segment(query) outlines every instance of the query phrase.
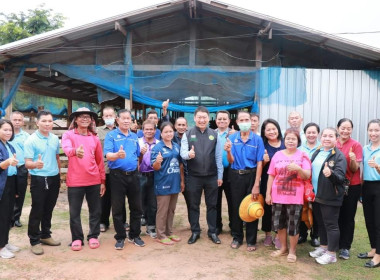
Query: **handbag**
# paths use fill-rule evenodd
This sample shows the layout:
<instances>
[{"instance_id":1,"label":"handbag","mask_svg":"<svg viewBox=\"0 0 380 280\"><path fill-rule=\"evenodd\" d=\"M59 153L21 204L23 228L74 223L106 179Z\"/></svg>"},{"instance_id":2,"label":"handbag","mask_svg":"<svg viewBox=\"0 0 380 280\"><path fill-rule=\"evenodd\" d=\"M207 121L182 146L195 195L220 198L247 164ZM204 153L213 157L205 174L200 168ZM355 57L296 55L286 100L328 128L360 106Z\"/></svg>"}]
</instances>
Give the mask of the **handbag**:
<instances>
[{"instance_id":1,"label":"handbag","mask_svg":"<svg viewBox=\"0 0 380 280\"><path fill-rule=\"evenodd\" d=\"M315 199L315 195L311 181L311 176L308 178L310 179L304 180L304 201L307 202L313 202ZM308 160L310 163L310 160L306 154L304 152L303 156L303 160Z\"/></svg>"}]
</instances>

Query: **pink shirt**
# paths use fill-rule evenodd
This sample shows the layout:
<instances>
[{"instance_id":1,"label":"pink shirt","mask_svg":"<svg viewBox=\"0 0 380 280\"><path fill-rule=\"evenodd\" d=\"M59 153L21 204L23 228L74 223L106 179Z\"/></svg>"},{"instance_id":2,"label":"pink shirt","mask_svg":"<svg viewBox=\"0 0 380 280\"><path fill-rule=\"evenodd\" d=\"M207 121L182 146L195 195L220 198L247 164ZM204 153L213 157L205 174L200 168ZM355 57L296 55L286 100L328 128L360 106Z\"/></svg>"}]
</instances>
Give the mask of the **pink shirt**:
<instances>
[{"instance_id":1,"label":"pink shirt","mask_svg":"<svg viewBox=\"0 0 380 280\"><path fill-rule=\"evenodd\" d=\"M80 135L75 128L64 133L62 137L62 147L68 158L69 163L68 166L68 170L66 180L67 187L75 187L96 185L105 183L105 175L104 162L101 143L98 137L90 133L87 135ZM76 150L81 145L83 145L84 151L84 157L81 159L76 156Z\"/></svg>"},{"instance_id":2,"label":"pink shirt","mask_svg":"<svg viewBox=\"0 0 380 280\"><path fill-rule=\"evenodd\" d=\"M347 141L342 145L338 140L336 144L336 145L339 150L345 155L347 162L346 178L350 180L350 185L357 185L361 184L360 173L360 166L357 171L353 174L349 167L350 163L349 152L351 147L354 154L355 152L356 158L356 159L359 163L362 162L363 156L363 149L360 143L350 138L348 141Z\"/></svg>"},{"instance_id":3,"label":"pink shirt","mask_svg":"<svg viewBox=\"0 0 380 280\"><path fill-rule=\"evenodd\" d=\"M304 188L304 182L295 171L291 172L287 170L287 166L292 162L302 167L302 169L311 170L311 164L308 158L307 154L297 149L296 153L291 156L286 156L283 151L276 152L272 159L268 170L268 174L274 176L274 180L272 186L272 203L289 204L303 204Z\"/></svg>"}]
</instances>

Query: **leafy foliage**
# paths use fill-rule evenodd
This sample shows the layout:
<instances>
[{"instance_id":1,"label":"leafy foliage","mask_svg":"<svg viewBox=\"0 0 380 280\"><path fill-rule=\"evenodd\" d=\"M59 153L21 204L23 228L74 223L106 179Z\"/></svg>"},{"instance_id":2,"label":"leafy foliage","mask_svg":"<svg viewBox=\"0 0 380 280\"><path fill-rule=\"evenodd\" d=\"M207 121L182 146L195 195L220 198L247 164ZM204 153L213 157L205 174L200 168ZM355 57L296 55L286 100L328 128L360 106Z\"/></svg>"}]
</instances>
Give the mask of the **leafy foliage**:
<instances>
[{"instance_id":1,"label":"leafy foliage","mask_svg":"<svg viewBox=\"0 0 380 280\"><path fill-rule=\"evenodd\" d=\"M0 45L6 44L15 41L35 35L63 27L64 22L65 18L62 14L58 13L53 13L53 9L45 9L43 4L34 9L30 9L26 12L19 12L18 14L12 13L8 14L0 13Z\"/></svg>"}]
</instances>

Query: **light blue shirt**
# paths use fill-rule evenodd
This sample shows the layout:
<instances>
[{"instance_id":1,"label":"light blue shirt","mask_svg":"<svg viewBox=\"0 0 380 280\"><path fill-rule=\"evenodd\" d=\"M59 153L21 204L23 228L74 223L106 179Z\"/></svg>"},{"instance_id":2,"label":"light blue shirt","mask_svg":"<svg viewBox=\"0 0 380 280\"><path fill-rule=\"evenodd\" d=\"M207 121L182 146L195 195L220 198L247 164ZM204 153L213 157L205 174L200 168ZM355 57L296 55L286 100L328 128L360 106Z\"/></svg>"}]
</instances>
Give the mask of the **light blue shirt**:
<instances>
[{"instance_id":1,"label":"light blue shirt","mask_svg":"<svg viewBox=\"0 0 380 280\"><path fill-rule=\"evenodd\" d=\"M371 143L363 147L363 179L366 181L380 181L380 175L375 168L370 167L368 164L368 160L373 159L374 156L377 164L380 164L380 147L374 150L371 149L372 145Z\"/></svg>"},{"instance_id":2,"label":"light blue shirt","mask_svg":"<svg viewBox=\"0 0 380 280\"><path fill-rule=\"evenodd\" d=\"M215 149L215 157L217 168L218 179L221 180L223 179L223 174L224 170L222 162L222 147L219 140L217 143ZM186 134L187 133L184 133L181 140L181 144L180 153L181 157L185 160L189 160L189 147L188 140Z\"/></svg>"},{"instance_id":3,"label":"light blue shirt","mask_svg":"<svg viewBox=\"0 0 380 280\"><path fill-rule=\"evenodd\" d=\"M308 155L309 159L311 159L313 154L321 144L320 143L318 140L316 144L313 148L310 148L308 147L306 142L303 142L299 148L298 148L299 150L304 152Z\"/></svg>"},{"instance_id":4,"label":"light blue shirt","mask_svg":"<svg viewBox=\"0 0 380 280\"><path fill-rule=\"evenodd\" d=\"M317 156L315 158L312 163L312 183L315 195L316 194L317 194L318 187L318 183L319 175L323 167L325 161L330 154L332 150L332 149L325 151L321 149Z\"/></svg>"},{"instance_id":5,"label":"light blue shirt","mask_svg":"<svg viewBox=\"0 0 380 280\"><path fill-rule=\"evenodd\" d=\"M21 129L20 128L20 132L16 134L13 140L9 142L15 149L16 151L16 157L19 162L18 161L18 166L24 165L25 164L24 149L24 145L26 141L30 135L26 132Z\"/></svg>"},{"instance_id":6,"label":"light blue shirt","mask_svg":"<svg viewBox=\"0 0 380 280\"><path fill-rule=\"evenodd\" d=\"M224 146L226 142L228 135L228 129L222 133L221 134L217 128L216 132L218 133L218 143L219 141L222 149L222 159L223 167L226 168L230 165L229 164L227 157L227 153L224 149Z\"/></svg>"},{"instance_id":7,"label":"light blue shirt","mask_svg":"<svg viewBox=\"0 0 380 280\"><path fill-rule=\"evenodd\" d=\"M44 165L42 169L38 169L36 168L29 171L31 175L42 176L56 176L59 172L58 164L56 156L59 155L59 138L55 135L50 132L48 137L42 135L37 129L26 141L24 147L24 153L25 159L32 159L34 162L38 160L38 156L41 155Z\"/></svg>"},{"instance_id":8,"label":"light blue shirt","mask_svg":"<svg viewBox=\"0 0 380 280\"><path fill-rule=\"evenodd\" d=\"M15 166L9 165L8 169L7 170L7 176L12 176L17 174L17 167ZM13 154L9 147L9 145L5 145L9 155L9 157L13 157Z\"/></svg>"}]
</instances>

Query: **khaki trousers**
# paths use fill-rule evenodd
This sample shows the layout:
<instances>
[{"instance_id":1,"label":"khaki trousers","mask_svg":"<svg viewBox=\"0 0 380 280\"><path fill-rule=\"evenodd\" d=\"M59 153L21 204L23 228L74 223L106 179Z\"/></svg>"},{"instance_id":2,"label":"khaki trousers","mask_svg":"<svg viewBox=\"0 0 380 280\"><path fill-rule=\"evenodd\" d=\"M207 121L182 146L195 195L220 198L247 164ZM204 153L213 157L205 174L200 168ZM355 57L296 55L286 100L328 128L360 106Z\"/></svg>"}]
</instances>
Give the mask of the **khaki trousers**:
<instances>
[{"instance_id":1,"label":"khaki trousers","mask_svg":"<svg viewBox=\"0 0 380 280\"><path fill-rule=\"evenodd\" d=\"M171 235L174 217L178 196L178 194L172 194L170 195L157 196L157 202L156 225L157 239L164 239Z\"/></svg>"}]
</instances>

